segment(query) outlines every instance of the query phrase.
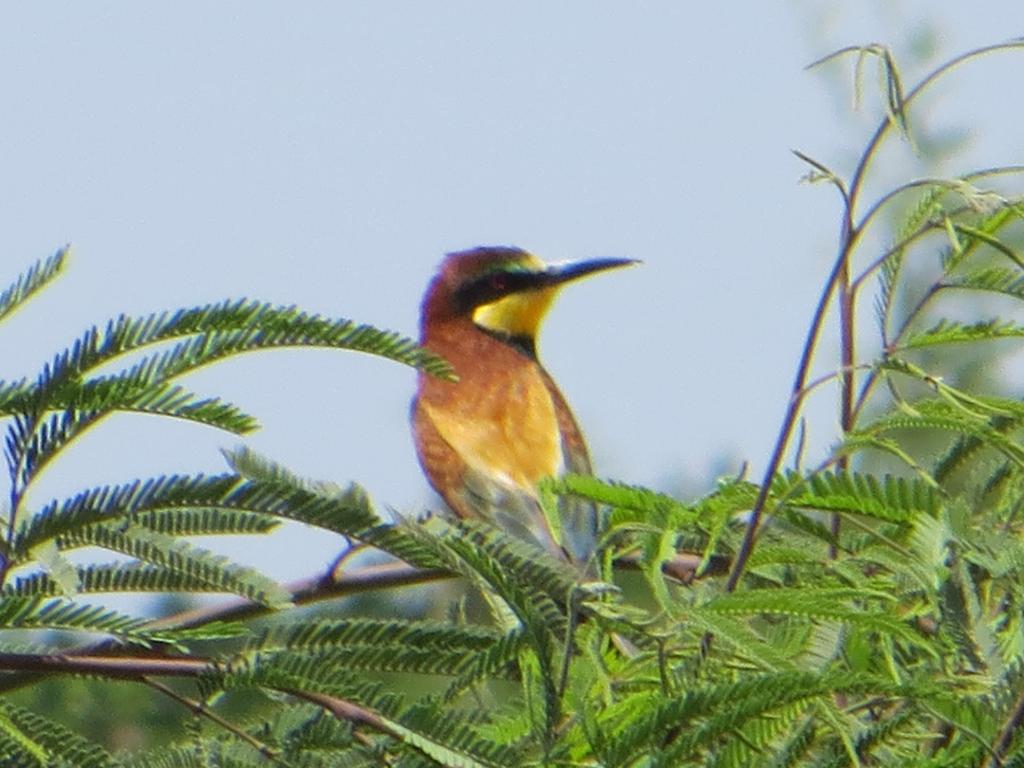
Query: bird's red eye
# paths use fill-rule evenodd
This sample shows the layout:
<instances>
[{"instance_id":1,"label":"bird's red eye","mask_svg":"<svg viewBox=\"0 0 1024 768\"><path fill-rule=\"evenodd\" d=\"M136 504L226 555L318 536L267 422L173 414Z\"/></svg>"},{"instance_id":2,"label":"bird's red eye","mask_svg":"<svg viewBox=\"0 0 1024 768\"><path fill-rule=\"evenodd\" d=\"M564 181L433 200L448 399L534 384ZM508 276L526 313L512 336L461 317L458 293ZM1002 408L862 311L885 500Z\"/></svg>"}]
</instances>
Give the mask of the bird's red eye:
<instances>
[{"instance_id":1,"label":"bird's red eye","mask_svg":"<svg viewBox=\"0 0 1024 768\"><path fill-rule=\"evenodd\" d=\"M498 291L504 291L507 286L506 276L502 274L496 274L491 277L491 284L492 288Z\"/></svg>"}]
</instances>

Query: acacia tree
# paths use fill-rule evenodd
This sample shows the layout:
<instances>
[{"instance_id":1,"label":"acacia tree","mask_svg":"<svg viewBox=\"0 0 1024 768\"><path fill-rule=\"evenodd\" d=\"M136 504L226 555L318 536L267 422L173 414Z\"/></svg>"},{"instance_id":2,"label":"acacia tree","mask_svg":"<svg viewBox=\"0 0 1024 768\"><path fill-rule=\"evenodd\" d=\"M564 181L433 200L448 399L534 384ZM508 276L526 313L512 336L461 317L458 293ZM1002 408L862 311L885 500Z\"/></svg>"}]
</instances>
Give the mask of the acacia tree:
<instances>
[{"instance_id":1,"label":"acacia tree","mask_svg":"<svg viewBox=\"0 0 1024 768\"><path fill-rule=\"evenodd\" d=\"M116 321L89 330L34 378L0 383L0 412L7 420L8 507L0 544L0 689L21 694L86 675L105 685L124 680L181 708L180 731L172 743L118 756L59 722L59 713L0 699L0 753L5 765L48 766L660 766L1023 765L1024 551L1019 511L1024 505L1024 408L1018 400L951 384L944 377L955 363L931 351L1024 336L1024 326L1010 318L943 319L944 299L965 292L1024 300L1024 262L1014 245L1014 227L1024 216L1019 197L1005 188L1021 167L977 170L952 178L915 178L871 198L864 190L883 144L908 135L918 98L952 70L1017 44L973 50L937 68L907 91L889 52L876 46L838 52L879 61L885 85L887 111L848 176L802 154L812 176L839 192L841 226L835 259L815 309L773 452L760 482L728 477L695 502L581 476L548 482L543 497L579 496L601 504L600 580L583 581L573 568L483 523L383 518L362 490L309 482L246 450L231 451L226 474L157 477L91 489L35 507L26 498L38 477L80 435L114 412L134 411L190 420L242 435L256 426L249 414L217 398L202 398L174 382L185 373L243 352L286 346L317 346L370 352L447 377L447 365L393 333L244 300ZM340 549L372 548L392 558L374 566L346 559L300 583L284 586L186 541L209 534L264 535L287 519L337 533ZM444 579L462 583L477 605L452 611L448 621L310 615L301 605ZM89 604L91 593L232 593L235 602L145 618ZM797 436L805 400L835 382L843 435L835 447L809 467ZM0 320L56 277L66 261L62 250L24 273L0 298ZM811 366L832 309L838 317L840 358L827 376L811 381ZM874 297L879 346L868 355L855 346L869 297ZM901 218L890 245L874 250L865 235L895 210ZM74 566L67 554L87 546L115 552L129 560ZM895 460L899 471L871 472L860 457L880 454ZM135 361L110 374L112 362L131 353ZM915 269L939 251L930 273ZM939 449L921 450L918 432Z\"/></svg>"}]
</instances>

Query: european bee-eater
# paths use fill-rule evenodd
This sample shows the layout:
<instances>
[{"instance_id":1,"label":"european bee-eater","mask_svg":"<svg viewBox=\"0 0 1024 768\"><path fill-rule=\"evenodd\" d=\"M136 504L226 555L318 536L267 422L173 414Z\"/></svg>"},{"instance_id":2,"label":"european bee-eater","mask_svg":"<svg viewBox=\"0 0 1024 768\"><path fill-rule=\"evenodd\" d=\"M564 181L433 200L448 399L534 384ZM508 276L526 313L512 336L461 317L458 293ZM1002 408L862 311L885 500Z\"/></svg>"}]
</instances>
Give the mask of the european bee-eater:
<instances>
[{"instance_id":1,"label":"european bee-eater","mask_svg":"<svg viewBox=\"0 0 1024 768\"><path fill-rule=\"evenodd\" d=\"M553 551L581 557L596 522L589 504L589 520L565 520L568 542L554 542L538 502L537 484L541 479L569 472L589 475L592 466L581 431L565 399L537 357L537 336L542 321L563 284L598 271L633 264L633 259L609 258L548 265L526 251L509 247L483 247L448 255L427 289L421 309L421 345L450 362L459 380L452 382L421 373L411 416L418 458L431 485L459 518L485 518L521 536L532 536Z\"/></svg>"}]
</instances>

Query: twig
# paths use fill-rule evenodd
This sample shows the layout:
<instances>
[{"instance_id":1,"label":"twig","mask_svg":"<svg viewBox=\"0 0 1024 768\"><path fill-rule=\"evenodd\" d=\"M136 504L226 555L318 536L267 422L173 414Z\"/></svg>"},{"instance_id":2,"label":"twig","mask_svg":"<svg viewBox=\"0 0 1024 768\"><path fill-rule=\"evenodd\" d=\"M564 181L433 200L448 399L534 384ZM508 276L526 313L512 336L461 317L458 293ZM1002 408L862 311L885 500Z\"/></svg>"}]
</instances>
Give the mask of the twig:
<instances>
[{"instance_id":1,"label":"twig","mask_svg":"<svg viewBox=\"0 0 1024 768\"><path fill-rule=\"evenodd\" d=\"M41 673L51 673L56 672L87 675L97 675L109 678L141 681L148 676L171 677L196 677L214 667L210 660L196 656L165 658L129 656L58 654L0 653L0 670Z\"/></svg>"},{"instance_id":2,"label":"twig","mask_svg":"<svg viewBox=\"0 0 1024 768\"><path fill-rule=\"evenodd\" d=\"M420 569L402 562L397 561L366 566L344 573L333 579L328 575L301 579L284 586L291 596L291 602L300 605L347 596L367 591L415 585L454 578L455 574L439 569ZM154 628L168 627L181 628L197 627L215 621L228 621L244 619L272 612L272 608L239 598L224 604L191 610L156 620L146 626Z\"/></svg>"},{"instance_id":3,"label":"twig","mask_svg":"<svg viewBox=\"0 0 1024 768\"><path fill-rule=\"evenodd\" d=\"M34 672L96 675L144 683L187 706L195 712L209 718L253 746L267 757L274 757L273 750L237 728L202 705L176 693L150 677L175 677L196 678L215 667L210 661L201 657L161 658L141 658L129 656L94 656L55 654L42 655L34 654L0 653L0 669ZM283 693L311 702L328 710L336 717L400 739L403 735L389 723L374 712L344 699L316 692L287 688L277 688Z\"/></svg>"},{"instance_id":4,"label":"twig","mask_svg":"<svg viewBox=\"0 0 1024 768\"><path fill-rule=\"evenodd\" d=\"M326 709L338 719L347 721L357 725L361 725L397 738L401 738L400 732L378 715L372 711L341 698L316 692L290 690L290 694Z\"/></svg>"},{"instance_id":5,"label":"twig","mask_svg":"<svg viewBox=\"0 0 1024 768\"><path fill-rule=\"evenodd\" d=\"M344 699L316 692L292 691L286 691L292 695L310 702L327 710L337 719L349 722L356 726L361 725L401 740L402 734L374 712ZM372 742L363 734L353 729L353 737L369 748L373 747ZM382 756L385 766L394 764L387 756Z\"/></svg>"},{"instance_id":6,"label":"twig","mask_svg":"<svg viewBox=\"0 0 1024 768\"><path fill-rule=\"evenodd\" d=\"M805 341L795 377L785 415L755 500L743 539L729 575L725 588L727 592L735 591L752 551L761 519L768 499L771 483L780 467L802 404L811 362L823 324L825 315L848 255L843 250L837 257L820 296Z\"/></svg>"},{"instance_id":7,"label":"twig","mask_svg":"<svg viewBox=\"0 0 1024 768\"><path fill-rule=\"evenodd\" d=\"M278 755L278 751L265 744L208 708L203 702L190 699L180 694L161 682L148 678L143 678L141 682L186 707L196 715L204 717L232 734L237 738L247 743L265 757L273 760Z\"/></svg>"}]
</instances>

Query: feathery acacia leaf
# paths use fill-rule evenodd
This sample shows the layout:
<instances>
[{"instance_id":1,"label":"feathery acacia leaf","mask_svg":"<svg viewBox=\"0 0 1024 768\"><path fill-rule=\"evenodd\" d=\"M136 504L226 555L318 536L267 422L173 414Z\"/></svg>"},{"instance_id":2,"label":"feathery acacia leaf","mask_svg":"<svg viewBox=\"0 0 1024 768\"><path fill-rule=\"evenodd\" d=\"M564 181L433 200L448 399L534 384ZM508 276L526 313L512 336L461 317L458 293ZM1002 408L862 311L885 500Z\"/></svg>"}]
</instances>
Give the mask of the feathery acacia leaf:
<instances>
[{"instance_id":1,"label":"feathery acacia leaf","mask_svg":"<svg viewBox=\"0 0 1024 768\"><path fill-rule=\"evenodd\" d=\"M9 751L0 746L0 758L4 765L14 766L29 765L50 768L112 768L115 764L112 757L97 744L90 742L56 722L9 702L0 702L0 729L8 739L8 743L21 745L20 755L13 751Z\"/></svg>"},{"instance_id":2,"label":"feathery acacia leaf","mask_svg":"<svg viewBox=\"0 0 1024 768\"><path fill-rule=\"evenodd\" d=\"M26 378L14 382L0 381L0 415L7 416L20 412L33 390L33 386Z\"/></svg>"},{"instance_id":3,"label":"feathery acacia leaf","mask_svg":"<svg viewBox=\"0 0 1024 768\"><path fill-rule=\"evenodd\" d=\"M30 518L22 522L12 545L12 552L23 555L43 541L62 535L68 535L86 526L118 520L128 520L137 514L164 510L219 507L241 481L236 475L203 476L170 475L120 485L99 487L81 493L67 500L50 502Z\"/></svg>"},{"instance_id":4,"label":"feathery acacia leaf","mask_svg":"<svg viewBox=\"0 0 1024 768\"><path fill-rule=\"evenodd\" d=\"M899 345L899 350L919 349L925 347L944 344L974 342L989 340L1024 337L1024 327L1013 322L993 320L967 324L943 320L927 330L909 334Z\"/></svg>"},{"instance_id":5,"label":"feathery acacia leaf","mask_svg":"<svg viewBox=\"0 0 1024 768\"><path fill-rule=\"evenodd\" d=\"M440 674L465 678L469 675L477 676L488 670L493 675L503 668L507 668L514 656L506 657L503 664L492 663L481 667L481 654L485 656L504 639L500 633L483 627L457 626L435 622L355 619L338 621L311 621L294 624L277 624L249 644L250 652L257 651L264 657L271 651L315 656L324 668L333 665L339 669Z\"/></svg>"},{"instance_id":6,"label":"feathery acacia leaf","mask_svg":"<svg viewBox=\"0 0 1024 768\"><path fill-rule=\"evenodd\" d=\"M879 291L876 303L876 317L883 340L888 338L890 320L898 291L898 285L909 243L914 236L942 211L941 201L948 191L944 185L930 185L922 193L917 202L906 215L904 220L897 229L894 239L898 246L893 248L880 266L879 275Z\"/></svg>"},{"instance_id":7,"label":"feathery acacia leaf","mask_svg":"<svg viewBox=\"0 0 1024 768\"><path fill-rule=\"evenodd\" d=\"M785 499L790 506L807 507L824 511L858 514L893 521L906 521L919 514L935 515L941 502L941 496L935 487L921 480L887 475L880 478L873 475L847 472L823 472L801 478L794 474L787 476L784 483L776 483L773 487L774 494Z\"/></svg>"},{"instance_id":8,"label":"feathery acacia leaf","mask_svg":"<svg viewBox=\"0 0 1024 768\"><path fill-rule=\"evenodd\" d=\"M258 513L238 510L196 507L161 509L132 514L132 522L160 533L177 536L260 534L270 533L281 524L280 520Z\"/></svg>"},{"instance_id":9,"label":"feathery acacia leaf","mask_svg":"<svg viewBox=\"0 0 1024 768\"><path fill-rule=\"evenodd\" d=\"M211 670L201 682L204 695L208 696L217 691L252 688L270 688L286 693L293 691L312 691L356 703L387 735L445 765L488 768L498 768L509 764L500 759L510 754L508 747L496 744L482 737L467 723L450 712L446 715L436 710L431 711L432 717L424 717L415 710L408 710L404 715L398 711L397 701L379 694L380 686L361 679L343 668L319 665L317 658L283 654L258 655L220 670Z\"/></svg>"},{"instance_id":10,"label":"feathery acacia leaf","mask_svg":"<svg viewBox=\"0 0 1024 768\"><path fill-rule=\"evenodd\" d=\"M69 252L69 248L65 246L46 259L38 261L22 274L7 288L0 295L0 322L8 316L49 283L58 275L65 266Z\"/></svg>"},{"instance_id":11,"label":"feathery acacia leaf","mask_svg":"<svg viewBox=\"0 0 1024 768\"><path fill-rule=\"evenodd\" d=\"M964 264L986 244L999 251L1007 246L999 236L999 232L1020 216L1016 203L975 194L971 202L979 204L981 208L991 208L989 212L978 213L978 205L973 206L968 204L956 221L947 218L950 239L954 241L942 254L942 266L947 275L952 274ZM964 190L970 193L970 188Z\"/></svg>"},{"instance_id":12,"label":"feathery acacia leaf","mask_svg":"<svg viewBox=\"0 0 1024 768\"><path fill-rule=\"evenodd\" d=\"M866 600L889 602L889 595L881 592L869 593L863 589L809 587L800 589L753 589L715 597L701 606L703 610L736 615L768 614L787 615L841 622L864 627L869 630L884 632L915 643L921 643L922 639L908 624L892 616L888 611L870 610L854 603Z\"/></svg>"},{"instance_id":13,"label":"feathery acacia leaf","mask_svg":"<svg viewBox=\"0 0 1024 768\"><path fill-rule=\"evenodd\" d=\"M193 593L224 593L224 588L217 583L198 580L189 573L137 562L124 563L95 564L76 568L77 594L104 593L186 592ZM19 577L4 585L2 593L24 597L35 596L58 596L68 592L47 573L33 573Z\"/></svg>"},{"instance_id":14,"label":"feathery acacia leaf","mask_svg":"<svg viewBox=\"0 0 1024 768\"><path fill-rule=\"evenodd\" d=\"M693 522L694 513L672 497L645 489L606 482L590 476L578 475L567 475L556 479L545 480L545 487L560 495L572 495L619 509L628 510L664 520L670 517L679 522Z\"/></svg>"},{"instance_id":15,"label":"feathery acacia leaf","mask_svg":"<svg viewBox=\"0 0 1024 768\"><path fill-rule=\"evenodd\" d=\"M176 643L178 639L173 631L147 628L145 620L102 607L82 604L62 598L50 599L7 595L0 598L0 629L54 629L94 633L110 635L127 642L148 647L154 643Z\"/></svg>"},{"instance_id":16,"label":"feathery acacia leaf","mask_svg":"<svg viewBox=\"0 0 1024 768\"><path fill-rule=\"evenodd\" d=\"M944 278L941 284L943 288L952 288L981 291L1001 294L1014 298L1024 300L1024 275L1021 271L1002 267L985 267L963 274L950 275Z\"/></svg>"},{"instance_id":17,"label":"feathery acacia leaf","mask_svg":"<svg viewBox=\"0 0 1024 768\"><path fill-rule=\"evenodd\" d=\"M610 765L627 765L629 759L647 750L656 750L660 765L668 766L685 757L698 754L698 750L712 746L720 738L742 724L788 706L840 692L875 691L898 695L906 690L887 681L859 675L841 674L822 675L802 672L780 672L751 676L734 683L698 687L682 695L660 702L628 727L620 736L611 752ZM657 743L667 733L675 733L678 737L667 747ZM706 717L708 713L716 710L718 703L732 702L719 716Z\"/></svg>"},{"instance_id":18,"label":"feathery acacia leaf","mask_svg":"<svg viewBox=\"0 0 1024 768\"><path fill-rule=\"evenodd\" d=\"M295 623L276 623L251 643L251 647L261 649L325 649L352 644L365 645L406 645L419 648L458 648L466 650L483 650L501 638L501 634L483 626L455 626L446 623L422 621L358 619L340 620L314 620Z\"/></svg>"},{"instance_id":19,"label":"feathery acacia leaf","mask_svg":"<svg viewBox=\"0 0 1024 768\"><path fill-rule=\"evenodd\" d=\"M449 375L451 369L436 357L418 347L414 342L396 334L346 320L333 320L302 312L294 307L283 307L247 300L238 300L134 318L123 316L112 320L103 328L94 327L61 354L44 370L39 382L39 404L60 403L61 387L117 357L149 345L185 337L193 337L156 356L142 361L121 374L121 378L131 381L152 383L163 382L230 355L260 349L290 347L326 347L366 352L420 368L438 375Z\"/></svg>"},{"instance_id":20,"label":"feathery acacia leaf","mask_svg":"<svg viewBox=\"0 0 1024 768\"><path fill-rule=\"evenodd\" d=\"M94 546L128 555L138 560L187 577L201 591L217 590L242 596L268 607L284 607L290 605L290 594L275 582L253 569L234 564L225 557L194 546L181 539L172 537L135 525L120 528L94 524L59 538L59 544L64 550L85 546Z\"/></svg>"},{"instance_id":21,"label":"feathery acacia leaf","mask_svg":"<svg viewBox=\"0 0 1024 768\"><path fill-rule=\"evenodd\" d=\"M998 426L998 420L1010 416L1016 419L1024 406L1014 401L979 397L974 400L980 405L974 407L961 403L953 403L946 399L934 399L918 401L909 407L895 410L850 433L855 439L861 435L872 435L893 430L906 429L934 429L952 432L980 440L999 451L1016 463L1024 466L1024 449L1004 434Z\"/></svg>"}]
</instances>

